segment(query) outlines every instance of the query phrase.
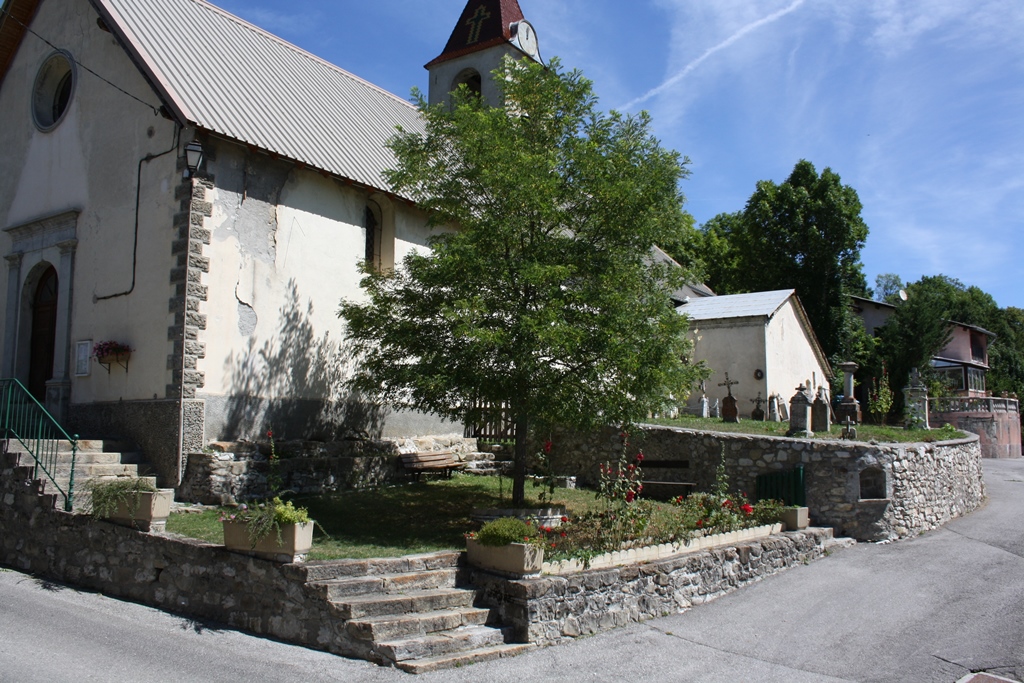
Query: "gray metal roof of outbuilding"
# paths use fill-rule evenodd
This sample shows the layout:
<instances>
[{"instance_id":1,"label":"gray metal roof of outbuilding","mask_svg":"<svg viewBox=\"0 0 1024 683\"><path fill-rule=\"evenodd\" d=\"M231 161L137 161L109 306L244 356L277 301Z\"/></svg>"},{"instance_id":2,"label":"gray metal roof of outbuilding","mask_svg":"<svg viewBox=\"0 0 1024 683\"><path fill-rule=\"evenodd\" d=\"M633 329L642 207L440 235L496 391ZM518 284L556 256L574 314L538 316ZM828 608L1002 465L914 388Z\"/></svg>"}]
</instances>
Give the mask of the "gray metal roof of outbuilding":
<instances>
[{"instance_id":1,"label":"gray metal roof of outbuilding","mask_svg":"<svg viewBox=\"0 0 1024 683\"><path fill-rule=\"evenodd\" d=\"M382 171L394 166L394 156L385 145L399 126L410 131L423 131L423 124L416 108L402 99L202 0L91 0L109 26L124 41L130 53L174 112L187 123L376 189L391 191Z\"/></svg>"},{"instance_id":2,"label":"gray metal roof of outbuilding","mask_svg":"<svg viewBox=\"0 0 1024 683\"><path fill-rule=\"evenodd\" d=\"M676 309L679 313L685 313L692 321L749 317L762 317L771 318L780 307L796 292L792 289L742 294L714 296L693 299Z\"/></svg>"}]
</instances>

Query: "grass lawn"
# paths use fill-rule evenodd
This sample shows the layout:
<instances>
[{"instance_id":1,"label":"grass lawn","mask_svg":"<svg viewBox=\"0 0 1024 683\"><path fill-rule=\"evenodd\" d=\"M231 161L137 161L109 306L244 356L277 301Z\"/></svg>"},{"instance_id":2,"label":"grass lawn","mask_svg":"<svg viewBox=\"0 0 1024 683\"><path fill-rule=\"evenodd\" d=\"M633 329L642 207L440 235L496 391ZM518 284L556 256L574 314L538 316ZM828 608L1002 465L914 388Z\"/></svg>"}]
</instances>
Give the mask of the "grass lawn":
<instances>
[{"instance_id":1,"label":"grass lawn","mask_svg":"<svg viewBox=\"0 0 1024 683\"><path fill-rule=\"evenodd\" d=\"M744 418L738 423L726 423L719 419L698 417L685 415L675 419L656 419L649 421L654 424L700 430L756 435L785 436L789 423L759 422ZM856 426L858 441L875 441L881 443L931 442L962 438L966 435L950 427L929 430L917 429L904 429L903 427L862 424ZM829 432L815 432L814 439L840 439L842 429L842 425L833 425Z\"/></svg>"},{"instance_id":2,"label":"grass lawn","mask_svg":"<svg viewBox=\"0 0 1024 683\"><path fill-rule=\"evenodd\" d=\"M478 527L469 517L474 508L510 507L511 479L465 475L456 475L450 480L435 479L415 484L326 496L294 499L297 505L308 507L311 516L318 523L309 560L347 558L386 557L464 548L464 533ZM201 513L186 512L171 514L167 524L167 531L218 544L224 542L219 510L208 510ZM603 507L591 490L556 489L553 504L564 505L572 515ZM537 497L542 490L527 482L527 507L541 507ZM230 514L230 507L222 510Z\"/></svg>"}]
</instances>

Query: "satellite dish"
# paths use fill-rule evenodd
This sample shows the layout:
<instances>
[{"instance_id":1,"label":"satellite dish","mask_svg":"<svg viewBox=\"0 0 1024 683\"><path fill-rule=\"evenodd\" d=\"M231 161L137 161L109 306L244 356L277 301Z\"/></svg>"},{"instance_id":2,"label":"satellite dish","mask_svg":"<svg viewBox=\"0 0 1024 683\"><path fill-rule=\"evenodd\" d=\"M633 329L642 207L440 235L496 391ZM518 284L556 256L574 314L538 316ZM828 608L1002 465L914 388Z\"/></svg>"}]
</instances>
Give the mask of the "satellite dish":
<instances>
[{"instance_id":1,"label":"satellite dish","mask_svg":"<svg viewBox=\"0 0 1024 683\"><path fill-rule=\"evenodd\" d=\"M908 300L908 296L907 292L903 289L900 289L898 293L899 296L902 301L906 301Z\"/></svg>"}]
</instances>

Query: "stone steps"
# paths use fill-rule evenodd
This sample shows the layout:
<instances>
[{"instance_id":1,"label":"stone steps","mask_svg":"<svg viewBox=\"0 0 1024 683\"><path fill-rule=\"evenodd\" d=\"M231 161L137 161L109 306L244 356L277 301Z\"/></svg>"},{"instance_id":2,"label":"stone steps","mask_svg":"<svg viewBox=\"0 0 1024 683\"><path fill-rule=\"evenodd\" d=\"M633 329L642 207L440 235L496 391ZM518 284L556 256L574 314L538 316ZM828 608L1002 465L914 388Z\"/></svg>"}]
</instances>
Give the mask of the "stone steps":
<instances>
[{"instance_id":1,"label":"stone steps","mask_svg":"<svg viewBox=\"0 0 1024 683\"><path fill-rule=\"evenodd\" d=\"M407 661L395 664L398 668L407 672L417 674L464 666L475 663L489 661L521 654L534 648L533 644L517 644L513 643L472 650L466 652Z\"/></svg>"},{"instance_id":2,"label":"stone steps","mask_svg":"<svg viewBox=\"0 0 1024 683\"><path fill-rule=\"evenodd\" d=\"M387 595L376 594L348 597L341 601L333 601L340 615L346 619L404 614L456 609L471 606L475 599L475 591L452 588L439 588L414 591L407 594Z\"/></svg>"},{"instance_id":3,"label":"stone steps","mask_svg":"<svg viewBox=\"0 0 1024 683\"><path fill-rule=\"evenodd\" d=\"M129 477L140 477L148 479L156 487L156 477L149 476L151 471L141 454L130 444L120 440L102 439L80 439L75 457L74 473L75 477L74 508L77 512L87 510L89 506L89 481L105 481ZM72 451L70 442L51 440L30 441L28 446L55 454L55 464L51 466L52 483L44 477L44 487L56 493L55 485L66 491L70 480ZM20 455L22 464L29 464L32 460L27 448L16 440L9 440L8 452L14 455Z\"/></svg>"},{"instance_id":4,"label":"stone steps","mask_svg":"<svg viewBox=\"0 0 1024 683\"><path fill-rule=\"evenodd\" d=\"M469 650L505 645L511 634L509 629L502 629L476 625L457 628L440 633L434 633L378 643L376 650L398 664L408 660L442 656L465 652Z\"/></svg>"},{"instance_id":5,"label":"stone steps","mask_svg":"<svg viewBox=\"0 0 1024 683\"><path fill-rule=\"evenodd\" d=\"M464 607L451 610L439 610L416 614L388 615L349 620L346 627L349 634L360 640L372 641L376 644L403 638L444 632L467 626L484 626L490 620L491 610L484 608Z\"/></svg>"},{"instance_id":6,"label":"stone steps","mask_svg":"<svg viewBox=\"0 0 1024 683\"><path fill-rule=\"evenodd\" d=\"M325 598L334 602L342 601L346 597L363 595L372 593L379 594L400 593L412 590L435 589L454 585L459 571L456 567L421 572L376 575L327 580L315 584L315 589Z\"/></svg>"},{"instance_id":7,"label":"stone steps","mask_svg":"<svg viewBox=\"0 0 1024 683\"><path fill-rule=\"evenodd\" d=\"M412 672L423 672L518 654L531 646L514 643L512 630L493 623L495 616L491 609L476 607L477 589L466 585L467 570L462 564L463 552L443 552L405 557L308 563L297 570L305 573L307 590L328 602L332 613L345 622L345 633L355 641L365 643L367 658Z\"/></svg>"}]
</instances>

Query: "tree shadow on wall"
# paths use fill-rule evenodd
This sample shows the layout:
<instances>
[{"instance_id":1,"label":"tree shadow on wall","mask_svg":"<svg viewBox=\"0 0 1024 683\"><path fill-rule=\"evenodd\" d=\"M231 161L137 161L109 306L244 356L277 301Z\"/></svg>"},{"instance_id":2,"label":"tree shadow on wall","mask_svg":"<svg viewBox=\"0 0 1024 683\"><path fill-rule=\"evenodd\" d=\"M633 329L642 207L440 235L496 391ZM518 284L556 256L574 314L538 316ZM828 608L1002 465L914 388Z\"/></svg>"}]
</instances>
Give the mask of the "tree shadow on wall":
<instances>
[{"instance_id":1,"label":"tree shadow on wall","mask_svg":"<svg viewBox=\"0 0 1024 683\"><path fill-rule=\"evenodd\" d=\"M258 346L255 336L251 336L244 351L230 354L225 364L230 386L224 431L218 438L229 440L259 440L269 427L274 429L276 439L332 440L379 437L388 412L386 408L361 401L344 387L355 362L351 353L339 342L332 340L329 332L317 337L312 323L313 305L311 300L302 307L296 282L293 278L288 284L287 298L279 311L276 335Z\"/></svg>"}]
</instances>

